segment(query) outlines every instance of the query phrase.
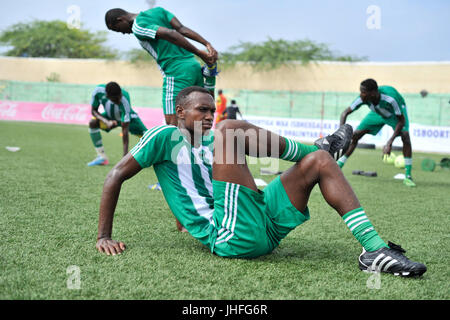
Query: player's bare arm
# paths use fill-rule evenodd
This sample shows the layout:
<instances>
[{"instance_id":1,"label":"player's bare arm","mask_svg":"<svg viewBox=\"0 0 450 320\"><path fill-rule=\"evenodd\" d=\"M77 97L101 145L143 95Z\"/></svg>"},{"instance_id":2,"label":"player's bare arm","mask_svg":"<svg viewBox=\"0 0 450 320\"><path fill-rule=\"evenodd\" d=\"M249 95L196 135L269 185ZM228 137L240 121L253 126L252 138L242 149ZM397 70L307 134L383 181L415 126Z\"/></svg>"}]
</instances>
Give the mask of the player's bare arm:
<instances>
[{"instance_id":1,"label":"player's bare arm","mask_svg":"<svg viewBox=\"0 0 450 320\"><path fill-rule=\"evenodd\" d=\"M156 39L163 39L168 41L178 46L183 48L192 53L193 53L202 59L206 63L210 65L215 63L217 59L215 56L211 56L208 51L200 50L189 42L183 35L176 30L163 27L159 27L156 33Z\"/></svg>"},{"instance_id":2,"label":"player's bare arm","mask_svg":"<svg viewBox=\"0 0 450 320\"><path fill-rule=\"evenodd\" d=\"M183 25L182 24L176 17L173 17L173 18L170 22L173 28L185 37L200 43L204 45L207 49L209 53L210 56L215 58L217 61L218 55L218 53L209 42L196 32L193 30Z\"/></svg>"},{"instance_id":3,"label":"player's bare arm","mask_svg":"<svg viewBox=\"0 0 450 320\"><path fill-rule=\"evenodd\" d=\"M128 154L120 160L108 174L105 180L101 199L99 217L97 241L96 247L99 252L105 253L108 255L113 255L122 253L126 247L123 242L111 240L114 215L121 188L123 182L137 174L142 169L141 167L131 154Z\"/></svg>"},{"instance_id":4,"label":"player's bare arm","mask_svg":"<svg viewBox=\"0 0 450 320\"><path fill-rule=\"evenodd\" d=\"M341 114L340 121L340 125L342 125L346 123L347 116L353 112L353 110L349 107L345 109Z\"/></svg>"},{"instance_id":5,"label":"player's bare arm","mask_svg":"<svg viewBox=\"0 0 450 320\"><path fill-rule=\"evenodd\" d=\"M124 156L128 153L129 143L129 122L122 122L122 132L123 150L123 156Z\"/></svg>"},{"instance_id":6,"label":"player's bare arm","mask_svg":"<svg viewBox=\"0 0 450 320\"><path fill-rule=\"evenodd\" d=\"M392 147L393 142L395 138L399 135L400 135L402 129L405 123L405 117L402 115L398 116L397 115L398 121L391 137L383 148L383 155L386 154L390 154Z\"/></svg>"},{"instance_id":7,"label":"player's bare arm","mask_svg":"<svg viewBox=\"0 0 450 320\"><path fill-rule=\"evenodd\" d=\"M91 113L93 116L107 125L108 129L111 129L117 126L117 121L113 120L111 120L107 119L100 114L96 109L92 108Z\"/></svg>"}]
</instances>

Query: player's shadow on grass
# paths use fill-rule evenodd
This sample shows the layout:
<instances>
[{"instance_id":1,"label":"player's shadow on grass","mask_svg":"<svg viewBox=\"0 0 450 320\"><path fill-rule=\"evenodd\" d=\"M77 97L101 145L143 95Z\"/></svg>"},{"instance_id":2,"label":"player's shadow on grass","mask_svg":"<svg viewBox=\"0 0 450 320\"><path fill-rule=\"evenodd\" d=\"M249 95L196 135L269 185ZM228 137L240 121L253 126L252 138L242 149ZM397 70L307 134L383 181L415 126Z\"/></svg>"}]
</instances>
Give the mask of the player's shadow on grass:
<instances>
[{"instance_id":1,"label":"player's shadow on grass","mask_svg":"<svg viewBox=\"0 0 450 320\"><path fill-rule=\"evenodd\" d=\"M332 245L324 240L323 241L302 239L301 244L295 240L287 241L276 248L272 252L262 256L254 258L239 258L236 260L242 260L258 262L284 263L288 262L291 263L297 261L319 262L323 263L327 261L331 263L338 261L342 263L351 262L355 262L355 252L349 252L348 247L337 247L336 245ZM220 259L232 260L237 258L220 257L215 255L214 256ZM199 249L204 252L210 254L209 250L205 247Z\"/></svg>"}]
</instances>

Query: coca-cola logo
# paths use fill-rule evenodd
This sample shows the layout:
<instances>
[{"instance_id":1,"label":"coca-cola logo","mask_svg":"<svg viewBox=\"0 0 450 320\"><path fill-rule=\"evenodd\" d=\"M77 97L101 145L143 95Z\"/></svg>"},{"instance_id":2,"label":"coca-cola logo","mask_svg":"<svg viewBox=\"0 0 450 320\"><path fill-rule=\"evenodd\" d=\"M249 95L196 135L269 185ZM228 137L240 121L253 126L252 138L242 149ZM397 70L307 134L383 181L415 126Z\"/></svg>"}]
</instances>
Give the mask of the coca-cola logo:
<instances>
[{"instance_id":1,"label":"coca-cola logo","mask_svg":"<svg viewBox=\"0 0 450 320\"><path fill-rule=\"evenodd\" d=\"M90 115L88 108L89 107L73 105L58 107L52 104L48 104L42 111L42 118L45 120L60 120L67 121L86 122L89 115Z\"/></svg>"},{"instance_id":2,"label":"coca-cola logo","mask_svg":"<svg viewBox=\"0 0 450 320\"><path fill-rule=\"evenodd\" d=\"M7 102L1 102L0 105L0 118L14 118L16 115L17 109L16 111L17 105L18 104Z\"/></svg>"}]
</instances>

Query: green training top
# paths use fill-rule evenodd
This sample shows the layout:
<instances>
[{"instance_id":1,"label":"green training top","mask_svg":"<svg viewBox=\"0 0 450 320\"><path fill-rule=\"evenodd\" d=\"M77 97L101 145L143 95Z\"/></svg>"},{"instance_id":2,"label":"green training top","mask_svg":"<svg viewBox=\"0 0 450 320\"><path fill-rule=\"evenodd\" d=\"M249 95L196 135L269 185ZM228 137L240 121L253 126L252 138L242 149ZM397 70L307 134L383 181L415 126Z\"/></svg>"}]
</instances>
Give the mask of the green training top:
<instances>
[{"instance_id":1,"label":"green training top","mask_svg":"<svg viewBox=\"0 0 450 320\"><path fill-rule=\"evenodd\" d=\"M357 110L361 105L365 104L374 112L375 112L384 118L389 118L395 116L393 115L399 116L406 113L406 106L405 102L403 98L396 89L390 86L379 86L378 90L380 94L380 99L379 104L375 106L371 103L364 103L360 97L359 97L352 103L350 107L352 111Z\"/></svg>"},{"instance_id":2,"label":"green training top","mask_svg":"<svg viewBox=\"0 0 450 320\"><path fill-rule=\"evenodd\" d=\"M138 118L137 114L131 107L130 97L128 92L122 89L122 96L121 103L118 105L113 102L107 98L105 89L106 85L104 84L99 84L95 89L92 95L91 106L96 110L98 110L100 104L102 104L105 110L106 118L124 123L130 122L132 118Z\"/></svg>"},{"instance_id":3,"label":"green training top","mask_svg":"<svg viewBox=\"0 0 450 320\"><path fill-rule=\"evenodd\" d=\"M212 180L213 142L213 133L202 137L202 143L197 147L193 147L182 133L176 126L168 125L162 125L148 130L136 145L130 152L142 168L153 166L165 198L170 208L176 217L191 235L207 246L212 242L211 236L214 225L213 217L214 205Z\"/></svg>"},{"instance_id":4,"label":"green training top","mask_svg":"<svg viewBox=\"0 0 450 320\"><path fill-rule=\"evenodd\" d=\"M172 13L160 7L156 7L146 11L140 12L138 16L136 17L132 26L132 31L142 46L156 61L163 75L168 72L170 72L173 65L181 60L194 59L194 54L168 41L161 39L156 39L156 33L159 27L164 27L169 29L173 29L170 23L174 16Z\"/></svg>"}]
</instances>

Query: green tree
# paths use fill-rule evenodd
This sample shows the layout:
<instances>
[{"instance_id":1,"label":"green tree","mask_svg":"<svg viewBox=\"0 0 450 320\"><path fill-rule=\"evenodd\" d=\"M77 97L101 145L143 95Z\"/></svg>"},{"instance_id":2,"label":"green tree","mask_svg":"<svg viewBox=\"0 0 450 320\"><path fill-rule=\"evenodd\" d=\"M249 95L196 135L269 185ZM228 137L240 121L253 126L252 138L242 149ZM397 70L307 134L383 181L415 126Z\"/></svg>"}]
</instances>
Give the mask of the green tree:
<instances>
[{"instance_id":1,"label":"green tree","mask_svg":"<svg viewBox=\"0 0 450 320\"><path fill-rule=\"evenodd\" d=\"M139 66L142 64L149 63L154 63L155 61L148 52L142 49L131 49L124 54L125 58L130 62Z\"/></svg>"},{"instance_id":2,"label":"green tree","mask_svg":"<svg viewBox=\"0 0 450 320\"><path fill-rule=\"evenodd\" d=\"M358 61L365 60L367 58L348 55L342 56L334 52L324 43L317 43L310 40L303 40L289 41L281 39L275 41L269 37L267 41L260 43L243 42L230 48L227 52L221 53L220 57L222 62L225 66L229 65L233 65L237 62L245 62L251 64L254 68L262 70L273 69L283 65L291 64L292 62L299 61L303 64L307 64L312 61Z\"/></svg>"},{"instance_id":3,"label":"green tree","mask_svg":"<svg viewBox=\"0 0 450 320\"><path fill-rule=\"evenodd\" d=\"M57 20L51 21L45 21L35 20L29 23L18 23L11 26L0 33L0 45L12 48L3 54L10 56L35 57L70 58L94 58L113 59L118 57L118 53L105 46L106 39L106 32L103 31L94 33L88 30L78 29L70 29L65 22Z\"/></svg>"}]
</instances>

